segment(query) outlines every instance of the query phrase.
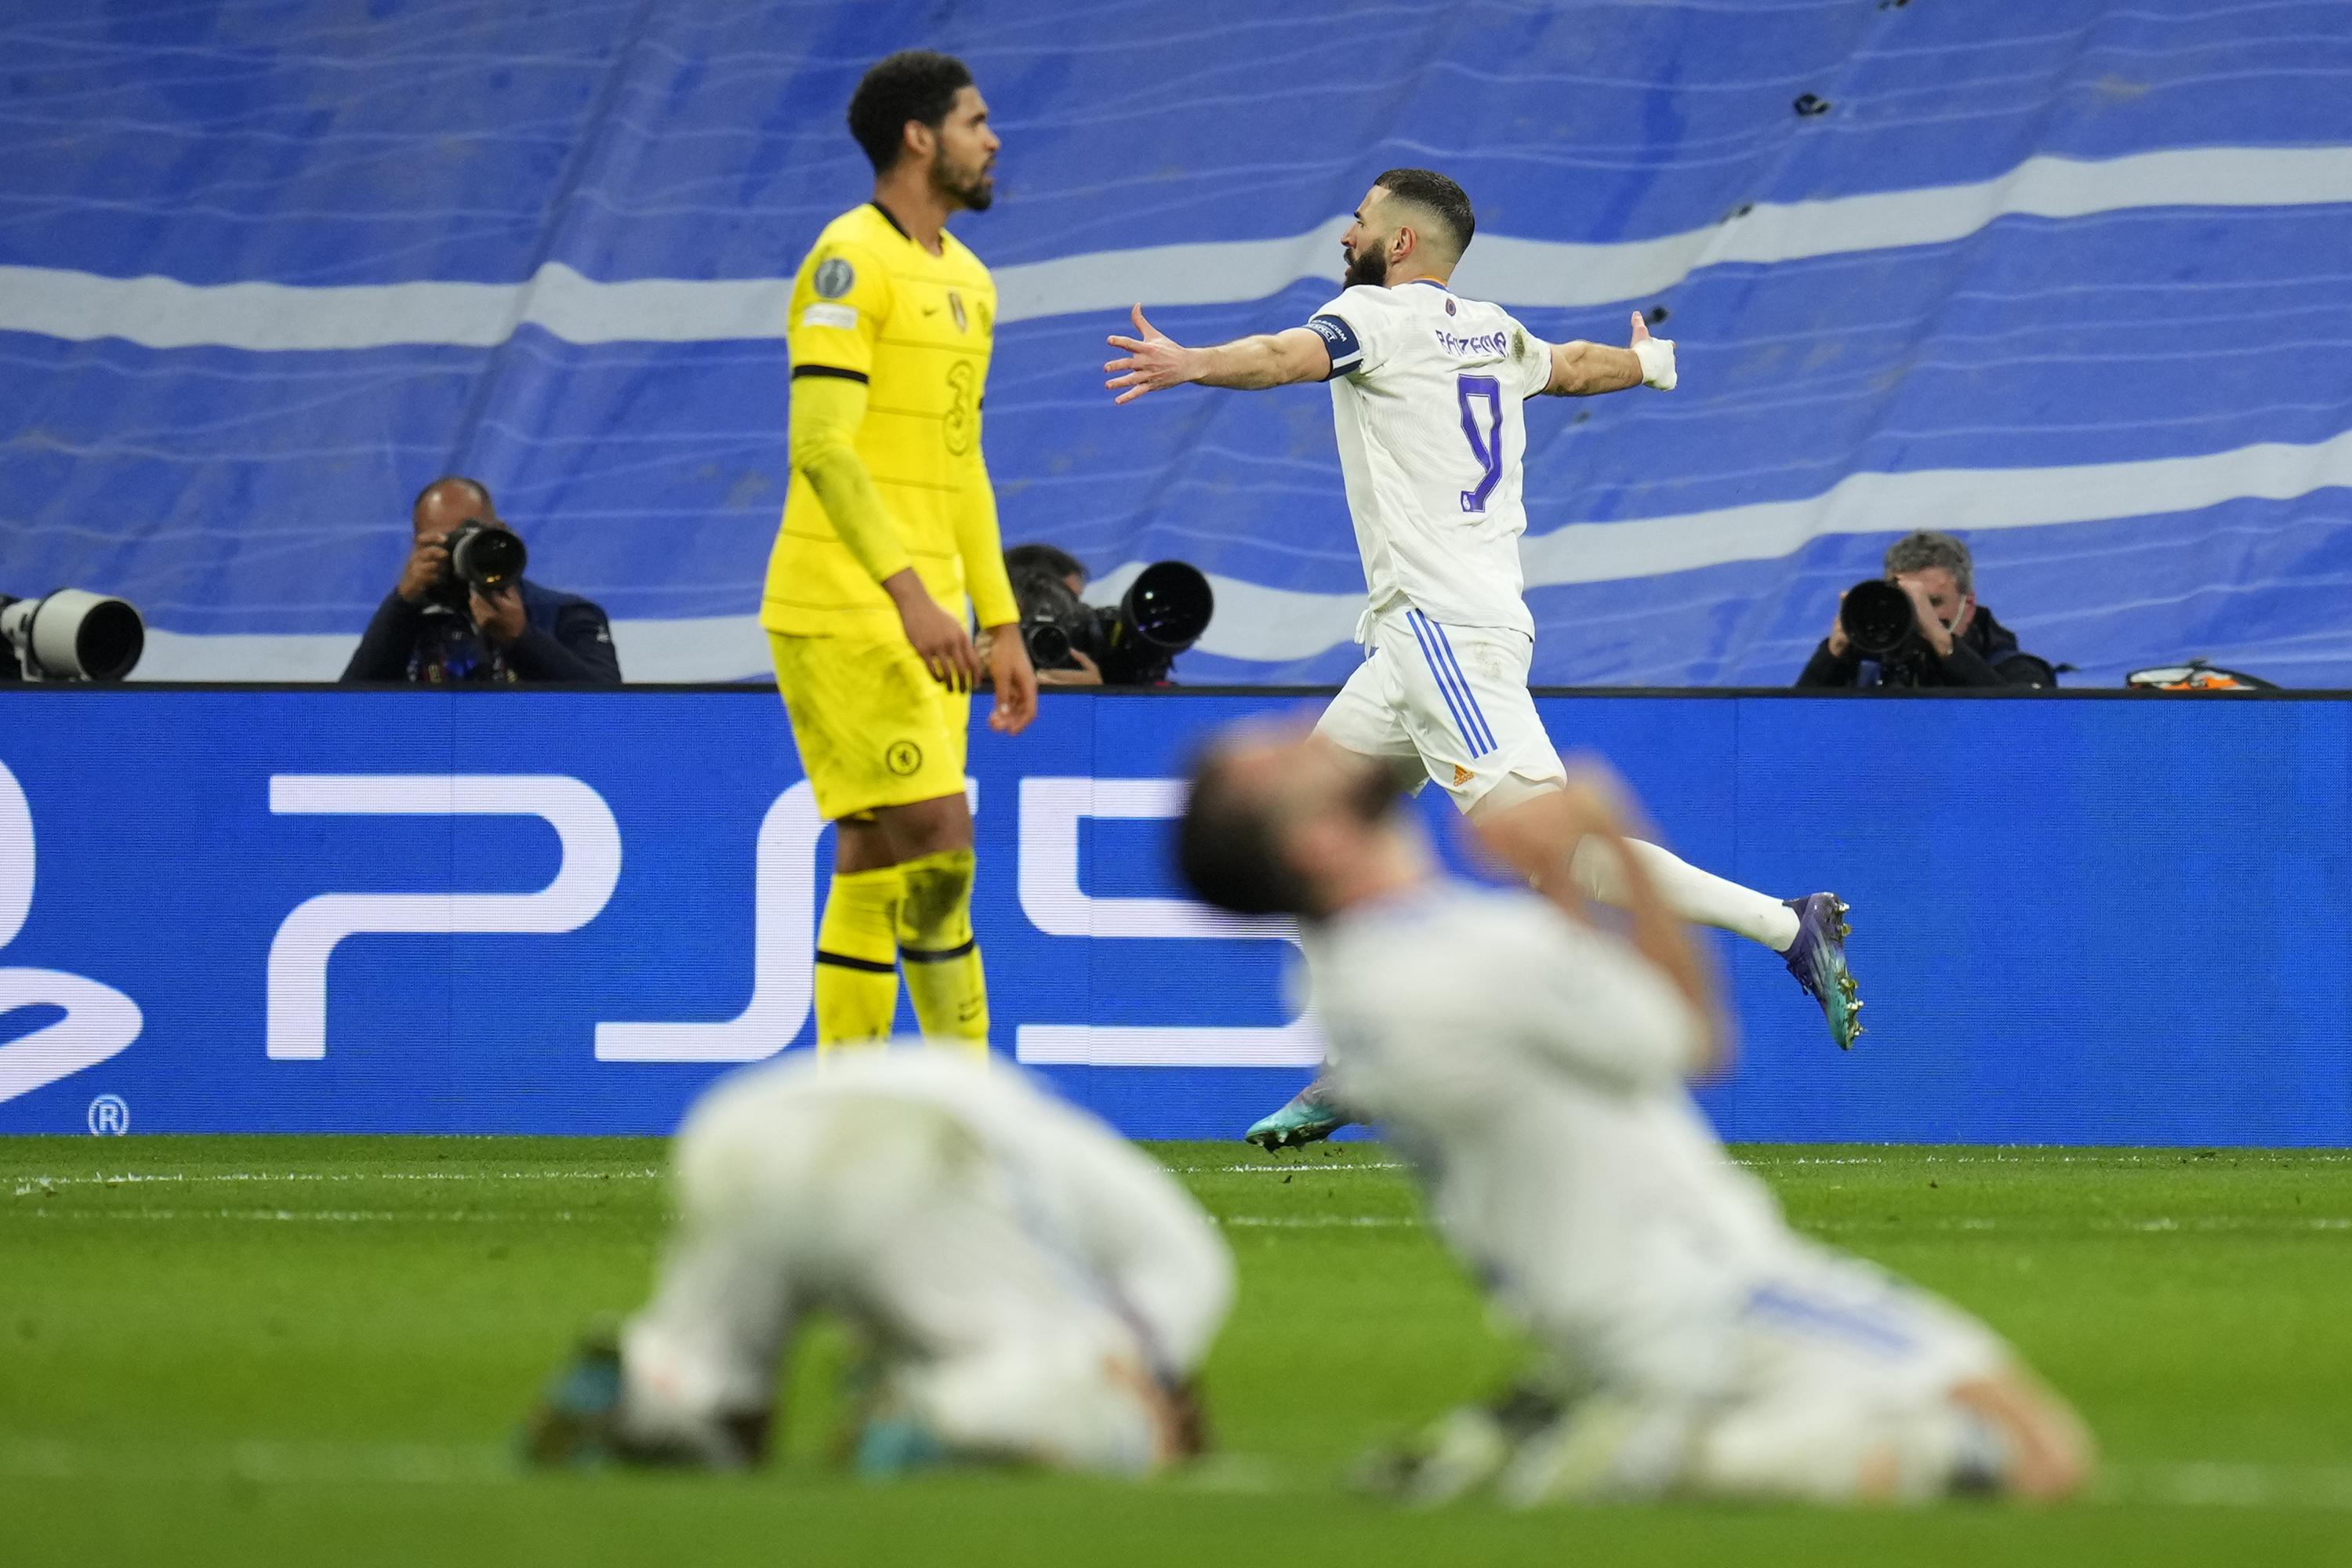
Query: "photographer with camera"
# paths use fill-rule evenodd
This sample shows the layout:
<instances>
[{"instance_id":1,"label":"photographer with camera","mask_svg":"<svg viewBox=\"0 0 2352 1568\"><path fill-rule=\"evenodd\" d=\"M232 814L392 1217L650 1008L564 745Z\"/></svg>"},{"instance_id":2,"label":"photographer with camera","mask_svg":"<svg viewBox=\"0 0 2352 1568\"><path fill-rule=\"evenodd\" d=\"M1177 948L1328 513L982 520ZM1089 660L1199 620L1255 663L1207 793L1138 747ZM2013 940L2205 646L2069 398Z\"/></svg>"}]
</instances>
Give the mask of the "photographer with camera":
<instances>
[{"instance_id":1,"label":"photographer with camera","mask_svg":"<svg viewBox=\"0 0 2352 1568\"><path fill-rule=\"evenodd\" d=\"M1170 683L1173 661L1202 636L1213 613L1213 594L1205 576L1188 563L1168 561L1145 567L1116 606L1088 605L1080 596L1090 578L1082 563L1050 544L1028 543L1007 549L1004 559L1020 615L1019 628L1042 686L1146 686Z\"/></svg>"},{"instance_id":2,"label":"photographer with camera","mask_svg":"<svg viewBox=\"0 0 2352 1568\"><path fill-rule=\"evenodd\" d=\"M2057 679L2050 663L2021 650L2016 637L1974 598L1972 558L1965 543L1949 534L1919 530L1897 541L1885 554L1883 578L1857 584L1843 595L1832 629L1795 683L1798 688L2053 687Z\"/></svg>"},{"instance_id":3,"label":"photographer with camera","mask_svg":"<svg viewBox=\"0 0 2352 1568\"><path fill-rule=\"evenodd\" d=\"M412 503L413 548L397 584L375 614L341 679L344 682L619 684L622 677L605 612L585 598L544 588L521 576L528 554L519 535L497 515L488 489L468 477L446 477L427 486Z\"/></svg>"},{"instance_id":4,"label":"photographer with camera","mask_svg":"<svg viewBox=\"0 0 2352 1568\"><path fill-rule=\"evenodd\" d=\"M1012 546L1003 552L1009 578L1013 584L1025 628L1034 612L1049 618L1069 606L1046 585L1048 580L1067 588L1070 602L1080 601L1091 576L1082 563L1060 548L1038 542ZM1033 640L1030 650L1041 686L1101 686L1105 681L1099 667L1081 647L1070 647L1066 667L1036 666L1036 649ZM1024 595L1024 582L1030 589Z\"/></svg>"}]
</instances>

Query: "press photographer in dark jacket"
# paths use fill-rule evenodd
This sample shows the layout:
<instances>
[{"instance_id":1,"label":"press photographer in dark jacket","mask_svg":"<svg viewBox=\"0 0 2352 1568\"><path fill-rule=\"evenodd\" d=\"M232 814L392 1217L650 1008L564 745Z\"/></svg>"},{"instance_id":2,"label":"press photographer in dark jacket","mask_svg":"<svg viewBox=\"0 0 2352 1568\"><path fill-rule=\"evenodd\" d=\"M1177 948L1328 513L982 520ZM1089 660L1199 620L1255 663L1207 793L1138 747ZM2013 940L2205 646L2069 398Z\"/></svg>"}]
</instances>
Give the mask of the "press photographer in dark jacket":
<instances>
[{"instance_id":1,"label":"press photographer in dark jacket","mask_svg":"<svg viewBox=\"0 0 2352 1568\"><path fill-rule=\"evenodd\" d=\"M418 495L412 508L413 547L397 584L377 611L342 675L343 682L618 684L622 678L604 610L585 598L551 590L523 579L487 598L480 591L467 590L462 611L452 589L448 538L470 521L513 532L497 515L488 490L474 479L451 477L436 480Z\"/></svg>"},{"instance_id":2,"label":"press photographer in dark jacket","mask_svg":"<svg viewBox=\"0 0 2352 1568\"><path fill-rule=\"evenodd\" d=\"M1073 595L1083 595L1091 575L1081 561L1057 547L1041 542L1015 544L1003 552L1008 575L1019 598L1033 574L1041 573L1059 580ZM1102 686L1105 680L1097 662L1082 648L1073 647L1068 654L1072 668L1041 668L1035 670L1040 686ZM1021 606L1024 620L1032 613L1033 605L1025 601Z\"/></svg>"},{"instance_id":3,"label":"press photographer in dark jacket","mask_svg":"<svg viewBox=\"0 0 2352 1568\"><path fill-rule=\"evenodd\" d=\"M2057 682L2051 664L2020 649L2016 637L1974 599L1972 559L1964 542L1948 534L1920 530L1891 545L1884 559L1884 577L1910 596L1917 634L1902 657L1872 661L1851 646L1842 616L1834 617L1829 637L1821 644L1795 684L1800 688L1909 687L2053 687Z\"/></svg>"}]
</instances>

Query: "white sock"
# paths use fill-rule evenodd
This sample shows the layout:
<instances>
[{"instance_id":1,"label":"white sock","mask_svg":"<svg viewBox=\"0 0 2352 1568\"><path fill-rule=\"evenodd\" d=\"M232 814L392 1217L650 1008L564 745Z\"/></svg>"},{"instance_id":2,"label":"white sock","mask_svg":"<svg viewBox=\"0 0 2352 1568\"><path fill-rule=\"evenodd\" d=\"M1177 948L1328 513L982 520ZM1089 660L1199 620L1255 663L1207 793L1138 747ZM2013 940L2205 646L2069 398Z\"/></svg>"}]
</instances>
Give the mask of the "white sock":
<instances>
[{"instance_id":1,"label":"white sock","mask_svg":"<svg viewBox=\"0 0 2352 1568\"><path fill-rule=\"evenodd\" d=\"M1699 869L1654 844L1627 839L1667 905L1682 920L1733 932L1779 952L1786 952L1799 934L1797 912L1781 901ZM1621 909L1628 902L1625 883L1618 860L1602 840L1588 837L1575 848L1570 871L1591 897Z\"/></svg>"}]
</instances>

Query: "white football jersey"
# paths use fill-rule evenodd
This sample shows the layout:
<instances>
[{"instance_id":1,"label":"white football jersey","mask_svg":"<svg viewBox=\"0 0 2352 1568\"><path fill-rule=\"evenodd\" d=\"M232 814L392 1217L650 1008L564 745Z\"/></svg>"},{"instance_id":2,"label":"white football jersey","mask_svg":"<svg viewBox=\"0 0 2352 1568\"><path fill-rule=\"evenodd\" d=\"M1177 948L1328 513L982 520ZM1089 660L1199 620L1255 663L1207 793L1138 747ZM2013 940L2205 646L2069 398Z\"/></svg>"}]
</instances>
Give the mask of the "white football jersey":
<instances>
[{"instance_id":1,"label":"white football jersey","mask_svg":"<svg viewBox=\"0 0 2352 1568\"><path fill-rule=\"evenodd\" d=\"M1117 1287L1125 1308L1150 1331L1155 1350L1179 1373L1198 1367L1224 1317L1232 1294L1230 1255L1205 1212L1160 1166L1095 1117L1046 1092L1026 1074L1007 1065L978 1064L961 1054L908 1042L824 1058L799 1051L727 1079L698 1102L681 1131L681 1146L715 1145L726 1159L728 1124L774 1129L793 1114L856 1100L904 1101L942 1110L973 1134L1024 1200L1029 1229L1066 1258L1081 1261Z\"/></svg>"},{"instance_id":2,"label":"white football jersey","mask_svg":"<svg viewBox=\"0 0 2352 1568\"><path fill-rule=\"evenodd\" d=\"M1518 539L1525 530L1523 401L1545 389L1550 375L1549 347L1495 304L1460 298L1433 280L1418 279L1392 287L1351 286L1308 322L1328 347L1339 451L1370 597L1366 619L1411 607L1444 625L1512 629L1532 637L1534 622L1524 603Z\"/></svg>"},{"instance_id":3,"label":"white football jersey","mask_svg":"<svg viewBox=\"0 0 2352 1568\"><path fill-rule=\"evenodd\" d=\"M1804 1245L1788 1231L1769 1192L1730 1162L1683 1083L1706 1042L1701 1021L1660 972L1615 935L1576 924L1533 893L1439 883L1354 910L1306 931L1308 980L1328 1047L1328 1068L1341 1101L1379 1124L1423 1175L1433 1219L1457 1251L1538 1336L1603 1382L1658 1388L1718 1388L1731 1373L1727 1329L1759 1282L1809 1268Z\"/></svg>"}]
</instances>

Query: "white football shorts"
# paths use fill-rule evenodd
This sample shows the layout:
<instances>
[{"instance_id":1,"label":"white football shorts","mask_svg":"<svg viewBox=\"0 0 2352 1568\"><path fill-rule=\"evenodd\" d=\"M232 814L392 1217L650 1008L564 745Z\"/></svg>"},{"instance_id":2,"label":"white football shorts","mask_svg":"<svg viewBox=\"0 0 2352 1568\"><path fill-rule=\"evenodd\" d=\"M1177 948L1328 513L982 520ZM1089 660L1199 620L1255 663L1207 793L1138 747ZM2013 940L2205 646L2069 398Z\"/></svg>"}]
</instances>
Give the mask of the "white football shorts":
<instances>
[{"instance_id":1,"label":"white football shorts","mask_svg":"<svg viewBox=\"0 0 2352 1568\"><path fill-rule=\"evenodd\" d=\"M1939 1401L1963 1382L1996 1375L2010 1360L2008 1349L1990 1330L1950 1304L1870 1264L1823 1251L1816 1263L1755 1288L1739 1314L1738 1337L1744 1383L1752 1397L1785 1389L1824 1399L1844 1397L1879 1407Z\"/></svg>"},{"instance_id":2,"label":"white football shorts","mask_svg":"<svg viewBox=\"0 0 2352 1568\"><path fill-rule=\"evenodd\" d=\"M1441 785L1465 814L1507 778L1536 788L1565 783L1564 770L1528 689L1533 640L1515 629L1444 626L1414 609L1402 608L1372 618L1366 636L1367 658L1322 714L1317 731L1350 751L1380 758Z\"/></svg>"}]
</instances>

